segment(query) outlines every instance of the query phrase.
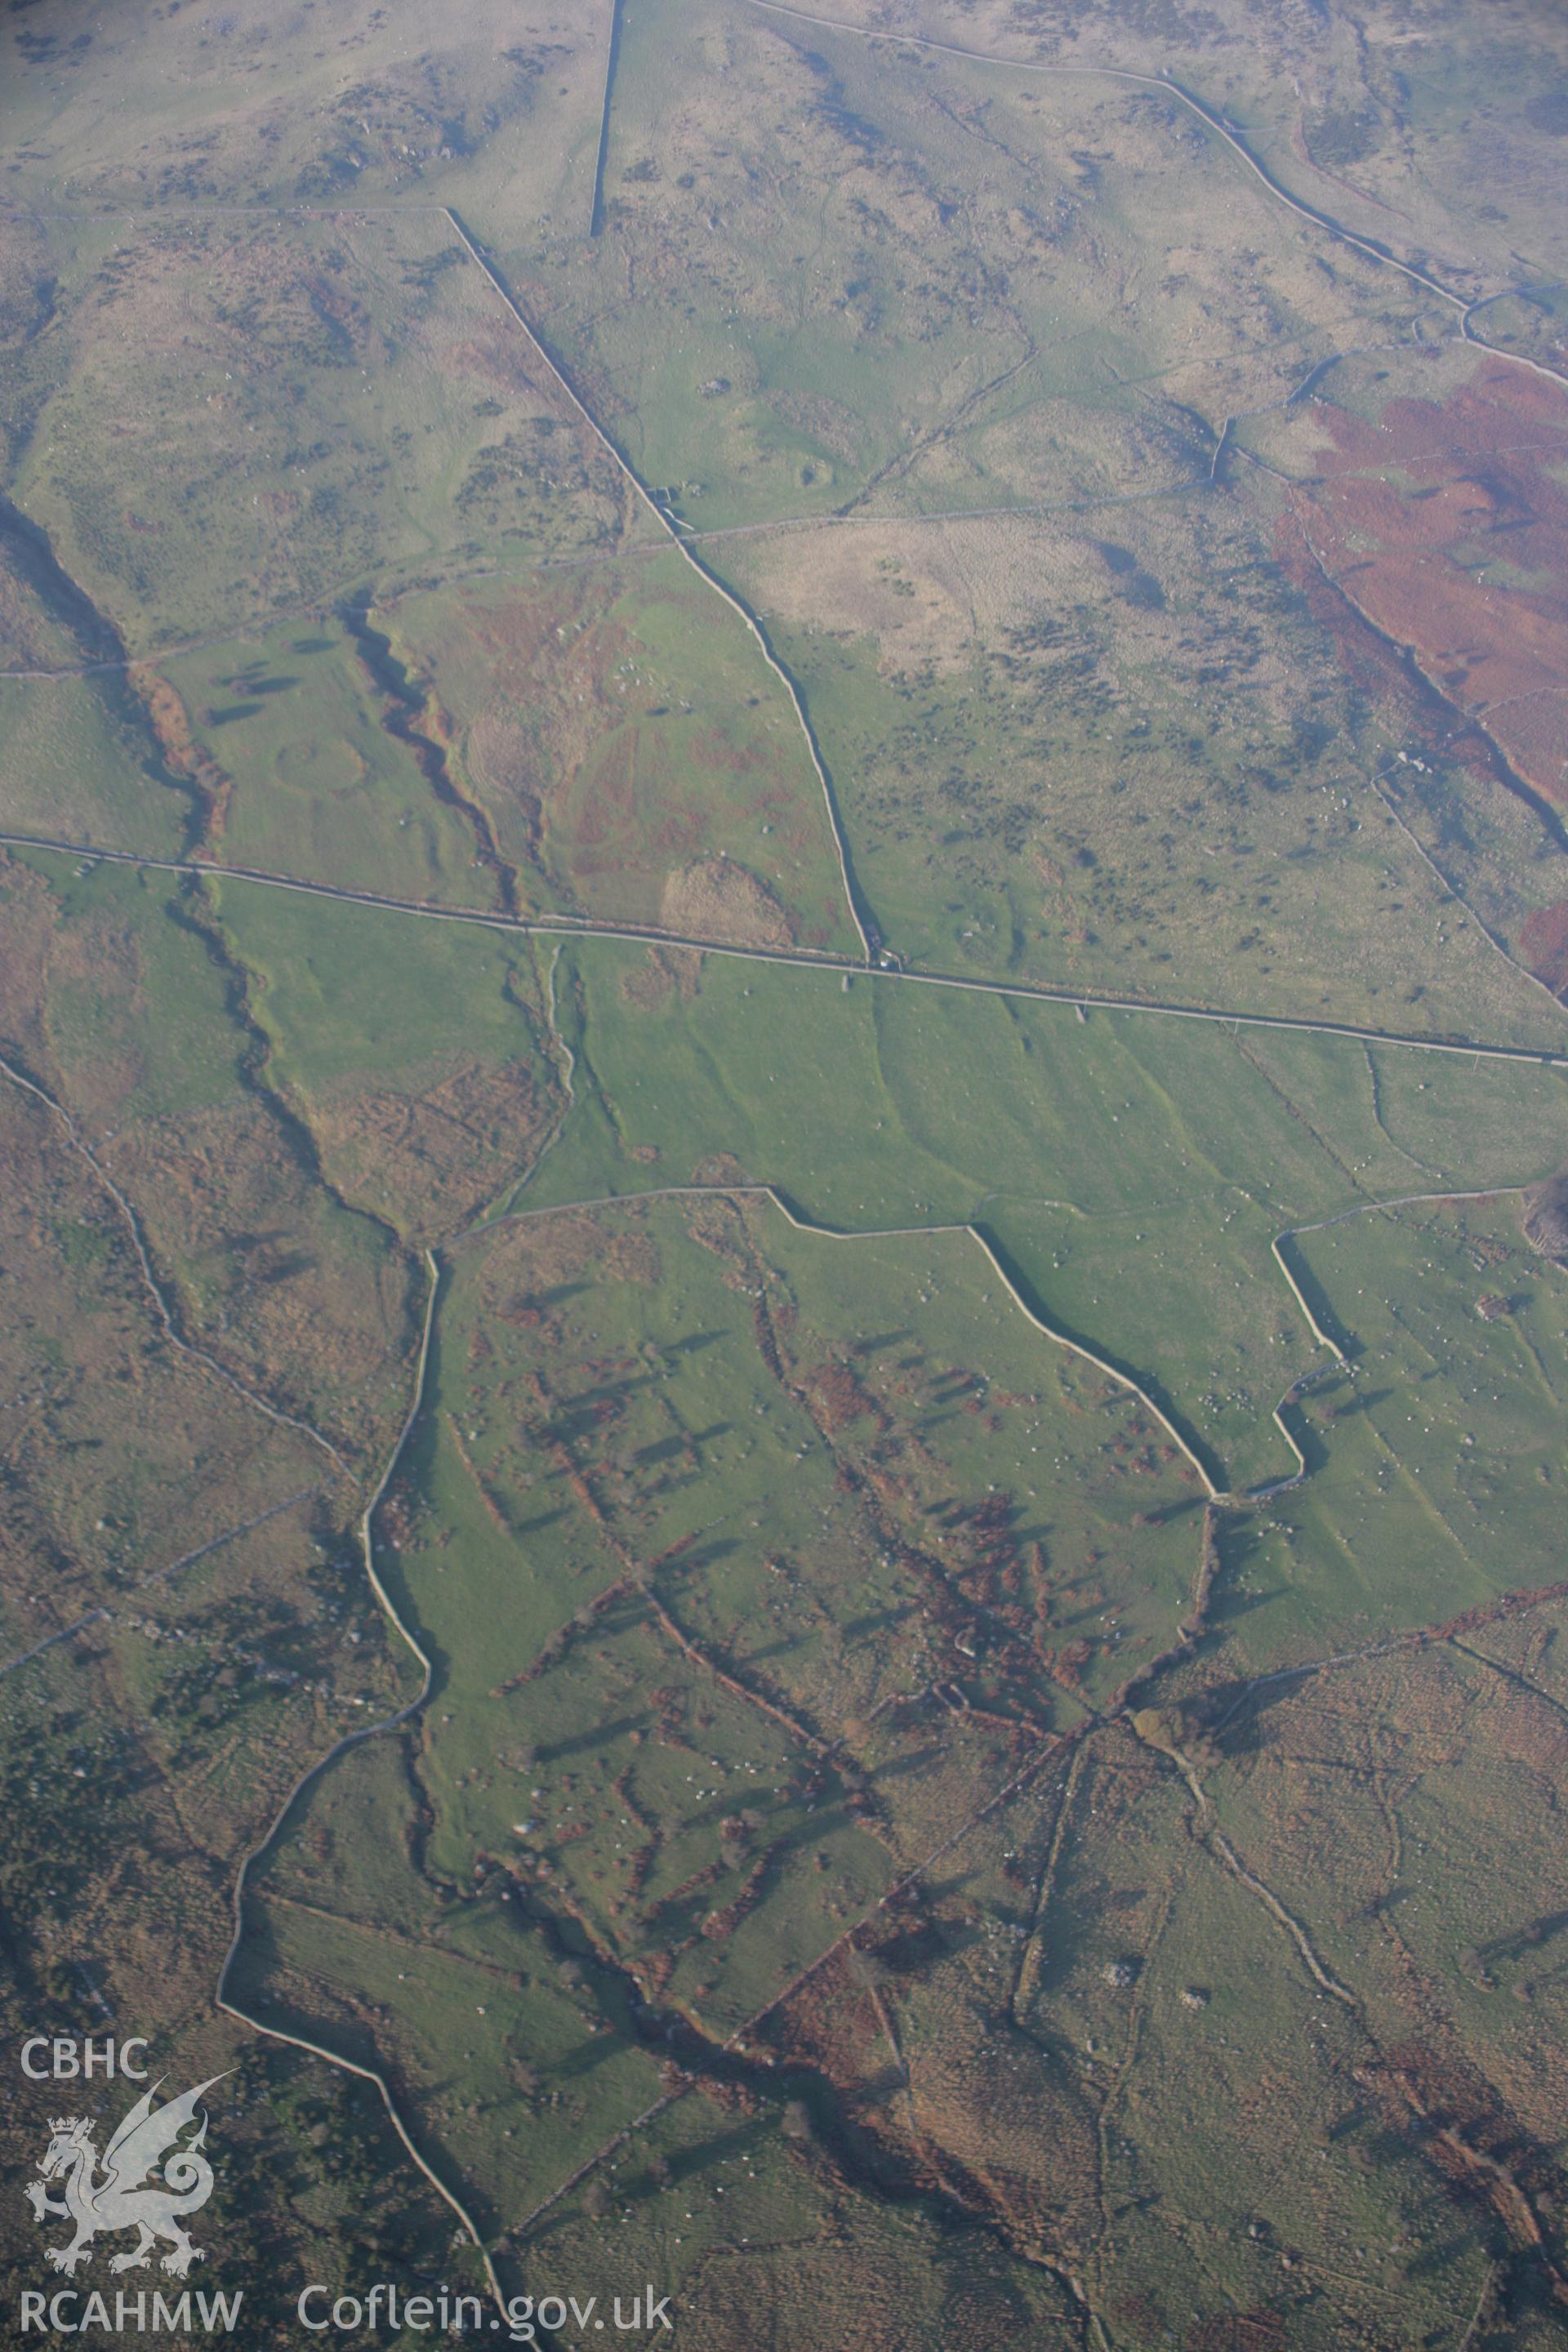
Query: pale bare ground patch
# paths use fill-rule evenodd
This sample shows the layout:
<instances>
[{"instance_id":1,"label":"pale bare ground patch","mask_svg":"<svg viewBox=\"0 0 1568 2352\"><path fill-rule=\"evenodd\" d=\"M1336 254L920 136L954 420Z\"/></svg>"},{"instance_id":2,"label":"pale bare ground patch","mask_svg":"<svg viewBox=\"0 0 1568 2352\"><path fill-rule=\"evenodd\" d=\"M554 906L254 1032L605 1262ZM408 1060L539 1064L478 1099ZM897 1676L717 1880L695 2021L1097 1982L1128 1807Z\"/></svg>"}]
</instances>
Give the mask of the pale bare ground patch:
<instances>
[{"instance_id":1,"label":"pale bare ground patch","mask_svg":"<svg viewBox=\"0 0 1568 2352\"><path fill-rule=\"evenodd\" d=\"M849 638L875 636L883 668L889 672L931 665L940 672L963 669L980 647L1039 614L1104 595L1108 576L1104 561L1079 531L1035 517L1005 515L974 520L868 520L852 530L785 535L727 552L726 561L763 611L788 627Z\"/></svg>"},{"instance_id":2,"label":"pale bare ground patch","mask_svg":"<svg viewBox=\"0 0 1568 2352\"><path fill-rule=\"evenodd\" d=\"M523 840L536 844L548 780L535 739L506 703L497 698L479 710L461 738L461 757L471 782L487 800L493 795L518 813Z\"/></svg>"},{"instance_id":3,"label":"pale bare ground patch","mask_svg":"<svg viewBox=\"0 0 1568 2352\"><path fill-rule=\"evenodd\" d=\"M1179 509L1115 510L1078 519L1007 513L981 519L864 520L852 530L799 532L726 549L725 562L765 616L788 628L850 638L875 636L884 674L931 667L951 675L1037 621L1067 624L1075 652L1093 645L1102 671L1114 686L1143 677L1155 698L1197 663L1190 643L1189 589L1202 584L1205 558L1188 516ZM1300 689L1300 669L1281 646L1269 641L1258 648L1246 677L1249 708L1287 721Z\"/></svg>"},{"instance_id":4,"label":"pale bare ground patch","mask_svg":"<svg viewBox=\"0 0 1568 2352\"><path fill-rule=\"evenodd\" d=\"M769 615L793 630L814 629L842 636L875 635L888 667L915 667L929 661L946 671L964 666L984 618L972 585L976 556L984 558L987 609L1003 604L1006 598L1005 526L922 526L878 520L848 530L798 533L726 551L726 568L743 579L747 594Z\"/></svg>"},{"instance_id":5,"label":"pale bare ground patch","mask_svg":"<svg viewBox=\"0 0 1568 2352\"><path fill-rule=\"evenodd\" d=\"M703 958L700 950L651 946L644 961L626 971L620 982L620 995L624 1003L647 1011L664 1004L672 995L684 1003L700 994Z\"/></svg>"},{"instance_id":6,"label":"pale bare ground patch","mask_svg":"<svg viewBox=\"0 0 1568 2352\"><path fill-rule=\"evenodd\" d=\"M786 912L762 880L734 860L721 856L695 862L670 872L665 883L660 902L660 923L672 931L693 936L721 936L745 945L786 947L793 943L794 933Z\"/></svg>"}]
</instances>

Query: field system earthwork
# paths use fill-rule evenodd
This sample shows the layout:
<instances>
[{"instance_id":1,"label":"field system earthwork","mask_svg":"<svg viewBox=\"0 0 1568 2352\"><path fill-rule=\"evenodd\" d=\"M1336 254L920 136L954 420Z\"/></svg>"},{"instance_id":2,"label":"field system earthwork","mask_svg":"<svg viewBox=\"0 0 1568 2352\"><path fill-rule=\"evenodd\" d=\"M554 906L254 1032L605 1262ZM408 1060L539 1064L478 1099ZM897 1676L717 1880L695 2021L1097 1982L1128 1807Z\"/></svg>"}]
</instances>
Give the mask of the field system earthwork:
<instances>
[{"instance_id":1,"label":"field system earthwork","mask_svg":"<svg viewBox=\"0 0 1568 2352\"><path fill-rule=\"evenodd\" d=\"M0 1756L5 2032L136 2032L179 2083L220 2074L209 2273L244 2286L254 2344L291 2343L300 2281L672 2296L689 2352L1548 2352L1568 2327L1568 1926L1557 1837L1568 1789L1568 308L1562 247L1568 39L1546 8L953 0L465 1L101 11L37 0L0 21ZM44 2275L30 2217L8 2197L0 2238L17 2282ZM6 2125L25 2169L60 2093L35 2084Z\"/></svg>"}]
</instances>

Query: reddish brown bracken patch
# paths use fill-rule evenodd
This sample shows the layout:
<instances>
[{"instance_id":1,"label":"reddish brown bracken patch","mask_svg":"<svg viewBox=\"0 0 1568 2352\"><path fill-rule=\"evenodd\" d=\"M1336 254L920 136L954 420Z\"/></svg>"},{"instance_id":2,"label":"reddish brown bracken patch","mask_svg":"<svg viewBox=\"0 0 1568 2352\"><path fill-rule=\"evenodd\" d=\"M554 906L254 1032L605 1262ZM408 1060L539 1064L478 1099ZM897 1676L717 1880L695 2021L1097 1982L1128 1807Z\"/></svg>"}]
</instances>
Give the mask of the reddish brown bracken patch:
<instances>
[{"instance_id":1,"label":"reddish brown bracken patch","mask_svg":"<svg viewBox=\"0 0 1568 2352\"><path fill-rule=\"evenodd\" d=\"M1568 805L1568 489L1553 474L1568 457L1568 399L1556 388L1504 362L1489 362L1446 403L1405 397L1389 401L1376 423L1326 405L1321 412L1331 438L1321 456L1319 478L1294 494L1294 520L1306 547L1370 627L1411 651L1423 674L1453 708L1474 720L1532 790Z\"/></svg>"},{"instance_id":2,"label":"reddish brown bracken patch","mask_svg":"<svg viewBox=\"0 0 1568 2352\"><path fill-rule=\"evenodd\" d=\"M1568 990L1568 900L1561 900L1531 913L1523 924L1519 936L1520 948L1532 972L1556 993Z\"/></svg>"}]
</instances>

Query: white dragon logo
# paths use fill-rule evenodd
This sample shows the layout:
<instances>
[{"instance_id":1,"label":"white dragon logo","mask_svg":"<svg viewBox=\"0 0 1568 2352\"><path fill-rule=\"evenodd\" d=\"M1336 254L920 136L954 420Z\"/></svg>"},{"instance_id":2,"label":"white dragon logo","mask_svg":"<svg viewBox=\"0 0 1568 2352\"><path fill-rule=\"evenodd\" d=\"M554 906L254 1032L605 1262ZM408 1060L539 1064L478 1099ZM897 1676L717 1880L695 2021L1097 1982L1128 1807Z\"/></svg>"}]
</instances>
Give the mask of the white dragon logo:
<instances>
[{"instance_id":1,"label":"white dragon logo","mask_svg":"<svg viewBox=\"0 0 1568 2352\"><path fill-rule=\"evenodd\" d=\"M51 2141L26 2193L38 2222L52 2215L73 2221L76 2234L69 2245L47 2250L47 2261L56 2270L72 2273L91 2257L91 2242L100 2231L139 2231L137 2245L113 2257L109 2269L117 2273L145 2265L157 2240L171 2246L161 2265L163 2272L183 2277L204 2252L192 2243L179 2219L203 2207L215 2186L212 2168L201 2152L208 2128L205 2114L195 2138L183 2148L175 2145L182 2131L192 2122L203 2095L224 2077L217 2075L153 2110L154 2084L126 2114L109 2142L100 2176L92 2117L67 2116L50 2121ZM63 2200L51 2200L44 2184L58 2179L63 2183Z\"/></svg>"}]
</instances>

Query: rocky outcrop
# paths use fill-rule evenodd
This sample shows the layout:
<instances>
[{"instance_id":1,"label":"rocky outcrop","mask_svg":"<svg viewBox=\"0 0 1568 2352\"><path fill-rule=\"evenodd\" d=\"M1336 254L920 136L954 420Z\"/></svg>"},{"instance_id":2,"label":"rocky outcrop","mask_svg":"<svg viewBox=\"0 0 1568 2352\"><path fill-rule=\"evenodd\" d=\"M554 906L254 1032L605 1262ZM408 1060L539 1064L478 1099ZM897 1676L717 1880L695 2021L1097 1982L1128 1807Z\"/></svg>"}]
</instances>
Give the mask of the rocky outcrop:
<instances>
[{"instance_id":1,"label":"rocky outcrop","mask_svg":"<svg viewBox=\"0 0 1568 2352\"><path fill-rule=\"evenodd\" d=\"M1539 1253L1568 1265L1568 1165L1526 1193L1523 1229L1527 1239Z\"/></svg>"}]
</instances>

